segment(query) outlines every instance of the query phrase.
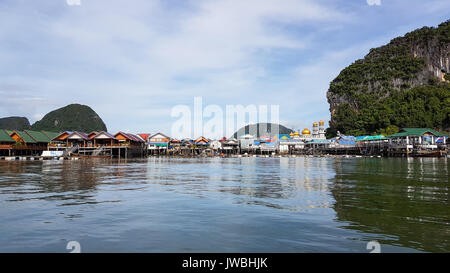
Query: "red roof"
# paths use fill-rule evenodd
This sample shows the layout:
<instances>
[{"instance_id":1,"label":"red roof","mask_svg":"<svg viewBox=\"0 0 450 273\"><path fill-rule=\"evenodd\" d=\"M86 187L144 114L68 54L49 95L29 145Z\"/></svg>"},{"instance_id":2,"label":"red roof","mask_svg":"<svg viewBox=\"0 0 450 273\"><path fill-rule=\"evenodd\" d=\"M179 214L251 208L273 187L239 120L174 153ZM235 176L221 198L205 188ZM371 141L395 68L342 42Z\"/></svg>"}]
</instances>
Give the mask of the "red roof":
<instances>
[{"instance_id":1,"label":"red roof","mask_svg":"<svg viewBox=\"0 0 450 273\"><path fill-rule=\"evenodd\" d=\"M150 135L151 134L145 134L141 133L143 134L138 134L138 136L139 136L144 140L147 142Z\"/></svg>"}]
</instances>

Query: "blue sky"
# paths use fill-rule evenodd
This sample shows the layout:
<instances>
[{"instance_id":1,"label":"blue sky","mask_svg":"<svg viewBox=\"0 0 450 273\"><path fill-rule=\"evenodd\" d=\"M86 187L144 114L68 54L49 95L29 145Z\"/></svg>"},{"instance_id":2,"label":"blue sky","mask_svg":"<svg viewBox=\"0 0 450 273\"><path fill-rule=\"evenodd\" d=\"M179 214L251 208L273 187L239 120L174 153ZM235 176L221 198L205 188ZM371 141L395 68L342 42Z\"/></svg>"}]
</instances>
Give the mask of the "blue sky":
<instances>
[{"instance_id":1,"label":"blue sky","mask_svg":"<svg viewBox=\"0 0 450 273\"><path fill-rule=\"evenodd\" d=\"M322 119L328 122L330 117L326 94L329 84L343 68L367 54L370 49L388 43L391 39L423 26L436 26L449 18L450 2L438 0L348 0L344 1L318 0L283 0L277 1L255 0L228 1L122 0L80 0L81 5L68 5L66 0L0 0L0 116L26 116L33 122L41 118L45 113L71 103L79 103L91 106L103 119L112 133L121 130L132 132L170 132L171 124L176 120L169 115L174 105L183 104L193 107L194 96L202 96L204 105L216 104L224 108L226 104L280 105L280 120L283 125L293 128L309 127L312 122ZM369 1L380 5L369 5Z\"/></svg>"}]
</instances>

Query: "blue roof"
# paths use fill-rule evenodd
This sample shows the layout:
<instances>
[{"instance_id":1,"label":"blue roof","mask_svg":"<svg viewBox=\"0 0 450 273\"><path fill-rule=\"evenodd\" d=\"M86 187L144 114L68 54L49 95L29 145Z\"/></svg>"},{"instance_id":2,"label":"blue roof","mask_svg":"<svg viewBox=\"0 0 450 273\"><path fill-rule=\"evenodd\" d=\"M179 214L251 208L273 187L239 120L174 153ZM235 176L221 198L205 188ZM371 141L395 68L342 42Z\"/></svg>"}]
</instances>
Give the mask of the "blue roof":
<instances>
[{"instance_id":1,"label":"blue roof","mask_svg":"<svg viewBox=\"0 0 450 273\"><path fill-rule=\"evenodd\" d=\"M283 137L287 137L287 139L290 139L290 135L288 134L280 134L279 136L278 134L278 139L282 139Z\"/></svg>"},{"instance_id":2,"label":"blue roof","mask_svg":"<svg viewBox=\"0 0 450 273\"><path fill-rule=\"evenodd\" d=\"M308 140L307 144L326 144L331 143L328 140L324 139L313 139L309 141Z\"/></svg>"},{"instance_id":3,"label":"blue roof","mask_svg":"<svg viewBox=\"0 0 450 273\"><path fill-rule=\"evenodd\" d=\"M279 142L283 142L294 143L298 142L299 143L303 143L304 141L300 139L282 139L284 140L279 140Z\"/></svg>"},{"instance_id":4,"label":"blue roof","mask_svg":"<svg viewBox=\"0 0 450 273\"><path fill-rule=\"evenodd\" d=\"M338 140L338 143L344 145L356 145L356 142L355 141L343 140Z\"/></svg>"},{"instance_id":5,"label":"blue roof","mask_svg":"<svg viewBox=\"0 0 450 273\"><path fill-rule=\"evenodd\" d=\"M329 140L332 142L333 142L344 145L356 145L357 138L353 136L342 136L340 137L336 137Z\"/></svg>"}]
</instances>

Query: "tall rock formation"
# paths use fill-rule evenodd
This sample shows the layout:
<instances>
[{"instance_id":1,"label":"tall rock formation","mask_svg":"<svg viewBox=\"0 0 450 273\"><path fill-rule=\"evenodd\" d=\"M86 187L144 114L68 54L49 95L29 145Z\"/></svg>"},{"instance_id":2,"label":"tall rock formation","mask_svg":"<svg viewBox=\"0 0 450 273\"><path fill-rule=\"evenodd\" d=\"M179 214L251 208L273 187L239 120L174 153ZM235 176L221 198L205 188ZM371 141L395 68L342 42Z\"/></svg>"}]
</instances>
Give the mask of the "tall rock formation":
<instances>
[{"instance_id":1,"label":"tall rock formation","mask_svg":"<svg viewBox=\"0 0 450 273\"><path fill-rule=\"evenodd\" d=\"M450 19L436 27L425 27L411 32L402 37L393 39L390 43L384 46L370 50L364 59L358 60L346 68L331 82L327 94L327 98L330 105L331 119L328 134L332 135L339 131L343 133L358 135L378 133L392 133L399 127L429 127L440 130L449 130L450 110L450 60Z\"/></svg>"}]
</instances>

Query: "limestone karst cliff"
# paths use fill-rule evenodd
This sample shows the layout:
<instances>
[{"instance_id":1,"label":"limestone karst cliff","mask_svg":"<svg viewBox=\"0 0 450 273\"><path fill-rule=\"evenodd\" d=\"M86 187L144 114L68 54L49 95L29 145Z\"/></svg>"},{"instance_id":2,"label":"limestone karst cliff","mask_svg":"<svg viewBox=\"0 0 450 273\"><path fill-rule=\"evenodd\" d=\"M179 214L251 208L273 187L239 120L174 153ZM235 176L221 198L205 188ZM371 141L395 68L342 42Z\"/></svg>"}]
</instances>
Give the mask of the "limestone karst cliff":
<instances>
[{"instance_id":1,"label":"limestone karst cliff","mask_svg":"<svg viewBox=\"0 0 450 273\"><path fill-rule=\"evenodd\" d=\"M429 127L440 130L449 130L450 108L450 37L450 21L446 21L437 27L425 27L411 32L402 37L395 38L387 45L370 50L364 59L358 60L343 70L330 84L327 96L330 107L331 117L328 135L332 135L339 131L343 133L357 135L379 133L392 133L399 127Z\"/></svg>"},{"instance_id":2,"label":"limestone karst cliff","mask_svg":"<svg viewBox=\"0 0 450 273\"><path fill-rule=\"evenodd\" d=\"M43 130L59 132L66 131L81 131L85 132L100 131L106 131L107 129L105 124L98 114L91 108L89 106L77 104L70 104L70 105L63 107L46 114L43 118L32 125L30 129L37 130Z\"/></svg>"}]
</instances>

